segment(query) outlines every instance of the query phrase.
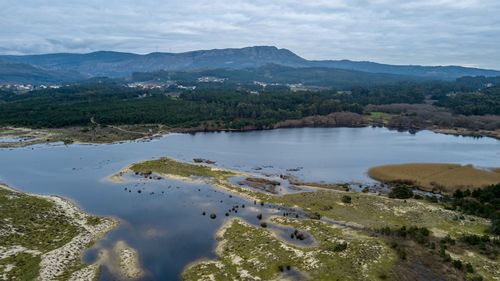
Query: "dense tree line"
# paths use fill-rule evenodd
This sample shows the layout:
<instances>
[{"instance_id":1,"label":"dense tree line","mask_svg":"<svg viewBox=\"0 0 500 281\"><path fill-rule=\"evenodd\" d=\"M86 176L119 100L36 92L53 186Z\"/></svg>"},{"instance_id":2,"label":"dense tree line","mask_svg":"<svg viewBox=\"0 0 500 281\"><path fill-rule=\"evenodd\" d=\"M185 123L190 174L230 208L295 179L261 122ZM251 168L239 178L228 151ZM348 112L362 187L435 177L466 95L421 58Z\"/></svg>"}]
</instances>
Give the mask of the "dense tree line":
<instances>
[{"instance_id":1,"label":"dense tree line","mask_svg":"<svg viewBox=\"0 0 500 281\"><path fill-rule=\"evenodd\" d=\"M170 97L162 90L140 90L112 84L96 84L92 85L78 85L56 89L35 91L23 95L9 94L0 96L0 124L40 127L61 127L75 125L88 125L92 116L98 122L104 124L127 124L160 123L175 127L193 127L205 122L219 123L231 128L239 128L250 125L262 128L283 120L303 118L307 116L322 115L343 111L362 113L364 105L371 103L383 104L389 102L420 101L422 96L416 98L414 92L385 89L370 90L356 89L351 93L332 91L310 92L296 92L284 91L268 92L257 95L245 91L220 89L206 89L184 92L178 97Z\"/></svg>"},{"instance_id":2,"label":"dense tree line","mask_svg":"<svg viewBox=\"0 0 500 281\"><path fill-rule=\"evenodd\" d=\"M477 92L469 93L462 92L458 93L452 93L440 98L437 104L438 105L449 108L455 112L466 115L486 115L484 114L500 115L500 87L490 87Z\"/></svg>"},{"instance_id":3,"label":"dense tree line","mask_svg":"<svg viewBox=\"0 0 500 281\"><path fill-rule=\"evenodd\" d=\"M102 124L132 124L159 123L174 127L194 127L207 123L221 127L238 129L247 126L266 128L281 121L346 111L356 113L364 113L369 104L374 111L383 107L393 110L397 104L412 104L422 106L432 97L438 104L458 113L467 115L498 114L500 91L498 87L488 87L470 92L454 92L458 90L470 90L489 81L482 78L465 79L460 82L404 82L387 85L354 87L347 91L328 90L301 92L293 92L283 87L269 87L255 95L256 85L218 84L199 83L196 90L189 91L176 89L146 90L121 86L121 82L110 80L98 80L60 88L34 91L24 94L0 93L0 125L12 125L38 127L59 127L89 124L91 118ZM486 128L493 123L488 120L455 118L450 112L435 111L435 107L430 106L431 110L419 108L418 113L408 110L397 112L401 116L392 119L393 127L417 127L426 125L430 122L435 125L460 126L460 121L473 128ZM171 92L181 92L171 97Z\"/></svg>"}]
</instances>

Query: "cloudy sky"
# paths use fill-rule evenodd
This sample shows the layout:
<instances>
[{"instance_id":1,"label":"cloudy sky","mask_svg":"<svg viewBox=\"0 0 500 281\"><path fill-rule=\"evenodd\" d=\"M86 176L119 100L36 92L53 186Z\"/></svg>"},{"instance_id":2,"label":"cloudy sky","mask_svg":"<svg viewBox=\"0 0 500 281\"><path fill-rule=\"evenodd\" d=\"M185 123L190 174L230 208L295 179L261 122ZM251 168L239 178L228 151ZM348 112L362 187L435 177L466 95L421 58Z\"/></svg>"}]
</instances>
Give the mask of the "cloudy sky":
<instances>
[{"instance_id":1,"label":"cloudy sky","mask_svg":"<svg viewBox=\"0 0 500 281\"><path fill-rule=\"evenodd\" d=\"M58 52L88 52L100 50L109 50L145 53L158 51L169 52L181 52L190 50L265 45L287 48L308 59L340 59L367 60L394 64L461 65L500 69L500 1L496 0L266 0L140 0L0 0L0 54L28 54Z\"/></svg>"}]
</instances>

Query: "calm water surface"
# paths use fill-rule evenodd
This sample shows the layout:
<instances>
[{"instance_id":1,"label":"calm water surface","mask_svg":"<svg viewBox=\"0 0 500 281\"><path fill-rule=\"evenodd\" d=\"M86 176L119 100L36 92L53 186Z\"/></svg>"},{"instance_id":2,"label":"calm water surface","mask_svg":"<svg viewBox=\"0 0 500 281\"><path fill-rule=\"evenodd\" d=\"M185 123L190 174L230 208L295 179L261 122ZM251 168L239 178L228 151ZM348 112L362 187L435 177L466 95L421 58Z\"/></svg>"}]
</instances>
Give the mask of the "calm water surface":
<instances>
[{"instance_id":1,"label":"calm water surface","mask_svg":"<svg viewBox=\"0 0 500 281\"><path fill-rule=\"evenodd\" d=\"M378 128L306 128L238 133L223 133L173 134L148 142L131 142L108 145L43 145L14 149L0 149L0 181L22 190L36 193L61 195L73 199L85 210L95 214L116 216L124 222L96 247L110 248L117 240L124 240L139 251L142 263L148 273L145 280L176 280L185 265L201 257L214 257L213 251L215 244L214 233L226 220L224 213L234 205L246 204L247 208L239 210L237 215L257 224L256 214L262 212L266 215L277 211L268 206L262 208L240 198L232 197L204 183L197 184L169 180L155 181L132 180L124 184L112 184L104 179L128 164L142 160L168 156L183 160L190 161L194 158L204 158L216 161L218 166L231 168L269 175L288 173L296 176L305 181L344 182L372 182L366 175L367 168L380 164L414 162L439 162L471 164L481 167L500 166L500 141L489 138L477 139L436 134L426 131L414 135ZM86 260L91 262L97 253L95 248L87 253ZM218 214L214 221L200 214L204 212ZM114 280L109 272L104 270L101 280ZM144 190L140 195L138 189Z\"/></svg>"}]
</instances>

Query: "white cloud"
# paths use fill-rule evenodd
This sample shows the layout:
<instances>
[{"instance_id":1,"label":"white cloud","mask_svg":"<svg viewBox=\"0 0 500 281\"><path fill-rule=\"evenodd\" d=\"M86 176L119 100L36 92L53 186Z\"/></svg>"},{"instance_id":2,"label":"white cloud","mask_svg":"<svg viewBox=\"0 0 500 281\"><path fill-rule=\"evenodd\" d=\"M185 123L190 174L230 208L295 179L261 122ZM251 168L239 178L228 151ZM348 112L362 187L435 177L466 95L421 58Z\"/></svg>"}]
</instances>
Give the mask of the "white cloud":
<instances>
[{"instance_id":1,"label":"white cloud","mask_svg":"<svg viewBox=\"0 0 500 281\"><path fill-rule=\"evenodd\" d=\"M7 53L85 52L100 50L113 50L145 53L155 51L179 52L188 50L247 46L254 45L274 45L289 49L309 59L337 59L370 60L399 64L445 64L472 65L500 69L500 16L500 1L494 0L318 0L314 1L292 0L214 0L210 1L180 0L109 1L93 0L1 0L0 5L0 52Z\"/></svg>"}]
</instances>

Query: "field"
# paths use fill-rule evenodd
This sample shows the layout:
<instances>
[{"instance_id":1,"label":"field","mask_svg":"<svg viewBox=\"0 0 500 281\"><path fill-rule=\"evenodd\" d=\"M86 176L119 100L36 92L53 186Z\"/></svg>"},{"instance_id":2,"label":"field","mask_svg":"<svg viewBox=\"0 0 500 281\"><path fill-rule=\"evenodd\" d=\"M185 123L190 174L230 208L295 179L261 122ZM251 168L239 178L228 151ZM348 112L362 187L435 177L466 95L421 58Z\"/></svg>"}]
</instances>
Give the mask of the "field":
<instances>
[{"instance_id":1,"label":"field","mask_svg":"<svg viewBox=\"0 0 500 281\"><path fill-rule=\"evenodd\" d=\"M369 176L377 180L388 183L401 182L410 184L427 191L438 191L446 193L451 193L457 190L475 189L498 183L500 182L500 170L485 170L477 169L468 164L464 166L455 164L435 164L425 163L423 164L411 164L389 165L380 166L372 168L368 171Z\"/></svg>"}]
</instances>

